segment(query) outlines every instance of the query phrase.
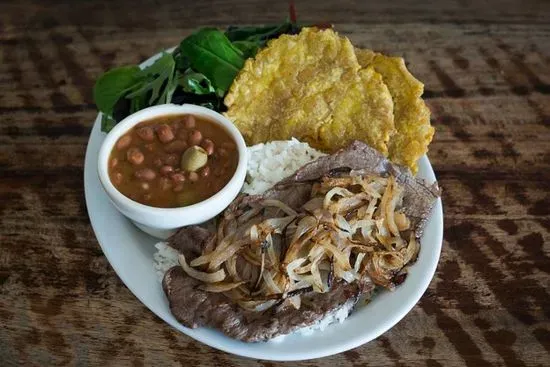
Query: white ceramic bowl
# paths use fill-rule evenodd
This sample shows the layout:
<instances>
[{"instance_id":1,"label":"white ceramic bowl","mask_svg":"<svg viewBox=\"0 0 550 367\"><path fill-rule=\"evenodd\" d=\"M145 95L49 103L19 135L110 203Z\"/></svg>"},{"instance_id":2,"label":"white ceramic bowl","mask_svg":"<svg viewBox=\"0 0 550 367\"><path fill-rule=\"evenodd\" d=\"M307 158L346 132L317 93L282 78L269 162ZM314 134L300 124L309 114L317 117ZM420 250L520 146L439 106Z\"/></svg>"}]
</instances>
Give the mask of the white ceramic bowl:
<instances>
[{"instance_id":1,"label":"white ceramic bowl","mask_svg":"<svg viewBox=\"0 0 550 367\"><path fill-rule=\"evenodd\" d=\"M204 107L187 104L181 105L167 104L147 108L129 116L115 126L106 137L99 151L98 166L99 179L110 200L116 208L142 230L158 238L166 238L178 228L184 226L202 223L216 216L228 206L235 198L241 190L246 175L247 163L247 154L246 145L242 136L235 126L230 121L220 114ZM111 152L118 139L137 124L144 121L168 115L180 115L182 114L190 114L208 119L226 130L236 143L239 156L237 167L235 173L228 183L217 193L208 199L192 205L178 208L161 208L144 205L130 199L117 190L110 180L108 173L108 163Z\"/></svg>"}]
</instances>

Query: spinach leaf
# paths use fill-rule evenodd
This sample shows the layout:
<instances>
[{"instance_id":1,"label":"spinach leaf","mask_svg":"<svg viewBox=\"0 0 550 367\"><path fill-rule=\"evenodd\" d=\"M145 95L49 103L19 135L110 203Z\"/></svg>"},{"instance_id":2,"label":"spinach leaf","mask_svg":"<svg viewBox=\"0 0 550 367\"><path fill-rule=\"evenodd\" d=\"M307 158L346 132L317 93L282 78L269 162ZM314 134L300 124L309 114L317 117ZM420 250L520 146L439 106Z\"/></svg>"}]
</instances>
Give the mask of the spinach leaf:
<instances>
[{"instance_id":1,"label":"spinach leaf","mask_svg":"<svg viewBox=\"0 0 550 367\"><path fill-rule=\"evenodd\" d=\"M229 88L237 74L243 66L245 59L242 51L231 43L221 30L213 28L203 28L189 36L182 41L180 45L180 51L190 60L190 65L194 70L203 74L211 81L215 88L226 92Z\"/></svg>"},{"instance_id":2,"label":"spinach leaf","mask_svg":"<svg viewBox=\"0 0 550 367\"><path fill-rule=\"evenodd\" d=\"M98 81L94 89L94 100L104 115L102 119L102 131L110 131L116 122L130 114L152 105L170 103L173 94L179 82L175 76L175 62L172 55L165 53L150 66L142 70L137 66L117 68L105 73ZM129 103L121 103L122 99L128 100ZM115 106L117 111L115 116Z\"/></svg>"},{"instance_id":3,"label":"spinach leaf","mask_svg":"<svg viewBox=\"0 0 550 367\"><path fill-rule=\"evenodd\" d=\"M184 104L186 103L198 105L214 110L218 112L223 112L227 109L223 103L223 96L221 97L215 93L203 94L201 95L193 93L183 92L183 88L178 88L173 96L172 103L179 104Z\"/></svg>"},{"instance_id":4,"label":"spinach leaf","mask_svg":"<svg viewBox=\"0 0 550 367\"><path fill-rule=\"evenodd\" d=\"M242 51L245 58L247 58L254 57L259 50L261 46L260 42L249 41L243 40L241 41L233 41L233 45L234 45Z\"/></svg>"},{"instance_id":5,"label":"spinach leaf","mask_svg":"<svg viewBox=\"0 0 550 367\"><path fill-rule=\"evenodd\" d=\"M233 42L238 41L258 39L265 37L278 29L281 25L271 25L267 26L229 26L225 32L226 37Z\"/></svg>"},{"instance_id":6,"label":"spinach leaf","mask_svg":"<svg viewBox=\"0 0 550 367\"><path fill-rule=\"evenodd\" d=\"M298 34L304 25L299 25L297 22L297 18L294 0L289 0L289 11L288 18L282 23L277 25L257 26L229 26L225 33L226 37L233 43L246 41L246 42L257 43L256 53L259 48L264 47L268 40L276 38L283 34ZM252 50L251 46L247 44L247 50Z\"/></svg>"},{"instance_id":7,"label":"spinach leaf","mask_svg":"<svg viewBox=\"0 0 550 367\"><path fill-rule=\"evenodd\" d=\"M203 74L196 72L191 69L187 69L184 73L178 76L178 84L182 87L184 92L200 95L216 93L216 90L213 86L210 80Z\"/></svg>"},{"instance_id":8,"label":"spinach leaf","mask_svg":"<svg viewBox=\"0 0 550 367\"><path fill-rule=\"evenodd\" d=\"M183 72L185 71L190 67L189 58L187 57L181 52L180 47L176 47L176 48L172 54L174 59L175 63L176 70L180 70L178 71Z\"/></svg>"},{"instance_id":9,"label":"spinach leaf","mask_svg":"<svg viewBox=\"0 0 550 367\"><path fill-rule=\"evenodd\" d=\"M245 58L254 57L261 48L265 47L268 41L279 37L284 34L298 34L303 26L286 21L278 25L260 26L259 27L249 26L240 27L234 26L230 26L225 32L226 37L238 48L243 52Z\"/></svg>"},{"instance_id":10,"label":"spinach leaf","mask_svg":"<svg viewBox=\"0 0 550 367\"><path fill-rule=\"evenodd\" d=\"M278 25L261 26L257 27L251 26L246 26L242 27L238 26L231 26L226 30L225 34L228 39L233 42L238 41L245 41L263 43L269 39L276 38L282 34L287 33L291 30L292 24L288 22L283 22L282 24Z\"/></svg>"},{"instance_id":11,"label":"spinach leaf","mask_svg":"<svg viewBox=\"0 0 550 367\"><path fill-rule=\"evenodd\" d=\"M94 100L98 108L104 115L111 116L115 105L120 98L127 92L129 87L133 85L139 77L141 71L138 66L123 66L110 70L102 75L97 81L93 89Z\"/></svg>"},{"instance_id":12,"label":"spinach leaf","mask_svg":"<svg viewBox=\"0 0 550 367\"><path fill-rule=\"evenodd\" d=\"M149 92L151 92L148 100L146 103L150 106L160 104L169 103L178 81L174 82L175 62L171 54L165 53L150 66L141 71L141 80L132 87L130 93L126 95L126 99L134 99L141 98ZM142 104L143 100L137 100L134 103Z\"/></svg>"}]
</instances>

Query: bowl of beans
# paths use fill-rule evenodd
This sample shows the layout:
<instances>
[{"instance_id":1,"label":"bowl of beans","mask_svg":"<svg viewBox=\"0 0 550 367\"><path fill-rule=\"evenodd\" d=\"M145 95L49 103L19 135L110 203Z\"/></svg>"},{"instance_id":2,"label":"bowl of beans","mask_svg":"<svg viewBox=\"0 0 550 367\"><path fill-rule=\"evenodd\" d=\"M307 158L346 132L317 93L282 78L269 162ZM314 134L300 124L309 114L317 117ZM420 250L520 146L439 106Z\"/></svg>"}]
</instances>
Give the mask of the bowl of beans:
<instances>
[{"instance_id":1,"label":"bowl of beans","mask_svg":"<svg viewBox=\"0 0 550 367\"><path fill-rule=\"evenodd\" d=\"M242 136L235 126L228 119L216 112L200 106L167 104L144 109L127 117L115 126L107 135L99 152L98 171L101 183L114 206L142 230L156 237L166 238L179 227L207 222L225 209L241 190L246 175L247 159L246 145Z\"/></svg>"}]
</instances>

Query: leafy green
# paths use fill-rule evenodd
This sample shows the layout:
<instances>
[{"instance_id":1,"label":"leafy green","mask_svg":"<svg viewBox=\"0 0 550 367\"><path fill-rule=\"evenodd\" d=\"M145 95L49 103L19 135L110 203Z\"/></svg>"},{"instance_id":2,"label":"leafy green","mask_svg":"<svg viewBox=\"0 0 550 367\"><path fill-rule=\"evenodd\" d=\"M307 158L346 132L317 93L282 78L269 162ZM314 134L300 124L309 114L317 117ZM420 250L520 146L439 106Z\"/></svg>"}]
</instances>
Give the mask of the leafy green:
<instances>
[{"instance_id":1,"label":"leafy green","mask_svg":"<svg viewBox=\"0 0 550 367\"><path fill-rule=\"evenodd\" d=\"M176 69L182 72L186 70L190 67L189 58L182 53L180 47L176 47L176 48L172 54L175 61L175 65Z\"/></svg>"},{"instance_id":2,"label":"leafy green","mask_svg":"<svg viewBox=\"0 0 550 367\"><path fill-rule=\"evenodd\" d=\"M141 71L141 80L132 86L130 93L125 96L129 99L141 98L151 92L147 102L148 106L160 104L169 103L177 84L174 78L175 64L174 58L169 53L165 53L150 66ZM137 100L136 103L143 103L143 100Z\"/></svg>"},{"instance_id":3,"label":"leafy green","mask_svg":"<svg viewBox=\"0 0 550 367\"><path fill-rule=\"evenodd\" d=\"M102 122L102 131L110 131L117 121L114 116L115 108L120 103L121 99L125 99L129 100L128 111L125 116L149 106L161 104L170 103L173 95L178 84L178 80L175 77L175 61L172 55L165 53L159 58L152 65L142 70L137 66L129 66L121 67L111 70L104 74L98 80L94 88L94 98L99 110L103 113Z\"/></svg>"},{"instance_id":4,"label":"leafy green","mask_svg":"<svg viewBox=\"0 0 550 367\"><path fill-rule=\"evenodd\" d=\"M110 116L117 101L127 92L128 88L132 86L139 77L141 71L138 66L123 66L110 70L102 75L95 84L93 93L95 102L99 110L103 112L106 115Z\"/></svg>"},{"instance_id":5,"label":"leafy green","mask_svg":"<svg viewBox=\"0 0 550 367\"><path fill-rule=\"evenodd\" d=\"M278 25L260 26L256 27L252 26L236 27L238 26L230 26L225 32L226 37L237 47L242 51L245 56L245 58L254 57L261 48L265 47L268 41L279 37L284 34L296 34L300 32L302 25L298 25L288 21L286 21Z\"/></svg>"},{"instance_id":6,"label":"leafy green","mask_svg":"<svg viewBox=\"0 0 550 367\"><path fill-rule=\"evenodd\" d=\"M213 93L217 93L214 87L208 78L203 74L196 72L191 69L189 69L178 77L178 84L182 87L184 92L198 94L196 95L201 95Z\"/></svg>"},{"instance_id":7,"label":"leafy green","mask_svg":"<svg viewBox=\"0 0 550 367\"><path fill-rule=\"evenodd\" d=\"M223 103L223 96L221 97L215 93L206 94L200 95L199 94L183 92L181 89L178 89L173 98L172 103L179 104L186 104L184 103L199 105L219 112L223 112L227 109Z\"/></svg>"},{"instance_id":8,"label":"leafy green","mask_svg":"<svg viewBox=\"0 0 550 367\"><path fill-rule=\"evenodd\" d=\"M287 21L279 25L259 26L258 27L252 26L246 26L242 27L232 26L228 27L225 33L226 37L232 42L239 41L260 42L264 42L270 39L276 38L282 34L287 33L290 31L293 25Z\"/></svg>"},{"instance_id":9,"label":"leafy green","mask_svg":"<svg viewBox=\"0 0 550 367\"><path fill-rule=\"evenodd\" d=\"M225 32L226 37L232 42L246 40L250 40L253 38L258 38L259 35L271 33L280 26L276 25L271 25L269 26L229 26Z\"/></svg>"},{"instance_id":10,"label":"leafy green","mask_svg":"<svg viewBox=\"0 0 550 367\"><path fill-rule=\"evenodd\" d=\"M234 41L233 44L234 45L242 52L245 58L246 59L252 57L254 57L259 50L261 46L260 43L251 41L247 41L243 40L244 41Z\"/></svg>"},{"instance_id":11,"label":"leafy green","mask_svg":"<svg viewBox=\"0 0 550 367\"><path fill-rule=\"evenodd\" d=\"M189 59L191 67L198 72L202 73L211 81L215 88L220 89L225 92L228 90L234 79L243 66L245 59L242 51L231 43L221 30L213 28L203 28L192 34L183 40L180 45L180 52L186 55Z\"/></svg>"}]
</instances>

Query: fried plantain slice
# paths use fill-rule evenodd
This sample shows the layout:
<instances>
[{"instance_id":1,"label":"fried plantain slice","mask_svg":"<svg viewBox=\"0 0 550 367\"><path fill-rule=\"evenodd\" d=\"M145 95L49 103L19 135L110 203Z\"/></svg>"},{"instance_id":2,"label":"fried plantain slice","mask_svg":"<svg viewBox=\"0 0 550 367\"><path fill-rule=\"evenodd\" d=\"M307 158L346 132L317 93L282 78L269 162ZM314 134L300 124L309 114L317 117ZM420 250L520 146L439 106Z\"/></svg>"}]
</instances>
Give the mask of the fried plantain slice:
<instances>
[{"instance_id":1,"label":"fried plantain slice","mask_svg":"<svg viewBox=\"0 0 550 367\"><path fill-rule=\"evenodd\" d=\"M380 75L373 69L362 70L350 41L330 29L304 28L299 35L284 35L272 41L253 59L249 59L233 83L224 101L228 109L225 115L235 123L250 145L271 140L284 140L293 137L306 141L316 148L332 153L355 139L364 140L385 154L388 150L387 142L394 131L393 108L391 96Z\"/></svg>"},{"instance_id":2,"label":"fried plantain slice","mask_svg":"<svg viewBox=\"0 0 550 367\"><path fill-rule=\"evenodd\" d=\"M421 97L423 93L424 85L411 74L406 67L403 58L386 56L367 49L356 49L355 51L360 65L364 68L372 68L381 75L391 94L394 106L395 127L397 131L389 140L389 157L392 161L409 167L414 174L418 171L417 160L428 151L428 147L433 137L435 130L430 124L430 111Z\"/></svg>"},{"instance_id":3,"label":"fried plantain slice","mask_svg":"<svg viewBox=\"0 0 550 367\"><path fill-rule=\"evenodd\" d=\"M323 147L334 147L328 151L334 151L349 144L352 140L362 140L385 155L388 155L388 140L395 131L393 119L393 103L388 87L384 84L382 76L370 66L358 72L361 82L350 84L345 92L340 98L333 112L333 119L323 125L320 129L320 137Z\"/></svg>"}]
</instances>

